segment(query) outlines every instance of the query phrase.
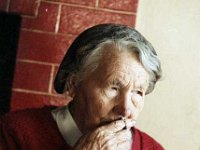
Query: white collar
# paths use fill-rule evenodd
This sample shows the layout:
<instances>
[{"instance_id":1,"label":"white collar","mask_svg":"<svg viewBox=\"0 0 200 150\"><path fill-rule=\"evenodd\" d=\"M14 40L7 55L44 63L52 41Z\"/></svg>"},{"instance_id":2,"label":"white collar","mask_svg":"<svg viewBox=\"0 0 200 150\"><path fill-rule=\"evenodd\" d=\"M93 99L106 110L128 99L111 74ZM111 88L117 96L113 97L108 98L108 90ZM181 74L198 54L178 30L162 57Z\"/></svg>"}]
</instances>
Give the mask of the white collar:
<instances>
[{"instance_id":1,"label":"white collar","mask_svg":"<svg viewBox=\"0 0 200 150\"><path fill-rule=\"evenodd\" d=\"M51 112L57 124L58 128L66 142L71 146L73 147L82 135L82 134L76 124L73 118L72 117L70 112L68 106L63 106L65 107L61 107L57 108Z\"/></svg>"}]
</instances>

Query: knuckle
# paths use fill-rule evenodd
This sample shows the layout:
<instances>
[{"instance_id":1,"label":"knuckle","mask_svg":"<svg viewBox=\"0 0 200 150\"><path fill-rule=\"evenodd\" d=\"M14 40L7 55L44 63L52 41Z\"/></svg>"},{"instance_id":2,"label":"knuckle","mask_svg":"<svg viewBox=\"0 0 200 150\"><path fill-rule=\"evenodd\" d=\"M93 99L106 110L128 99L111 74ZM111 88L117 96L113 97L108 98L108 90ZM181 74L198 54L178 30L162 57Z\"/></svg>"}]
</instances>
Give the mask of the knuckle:
<instances>
[{"instance_id":1,"label":"knuckle","mask_svg":"<svg viewBox=\"0 0 200 150\"><path fill-rule=\"evenodd\" d=\"M107 147L109 147L113 144L112 143L109 139L107 142Z\"/></svg>"},{"instance_id":2,"label":"knuckle","mask_svg":"<svg viewBox=\"0 0 200 150\"><path fill-rule=\"evenodd\" d=\"M98 129L96 132L97 137L103 137L104 135L105 134L103 130Z\"/></svg>"},{"instance_id":3,"label":"knuckle","mask_svg":"<svg viewBox=\"0 0 200 150\"><path fill-rule=\"evenodd\" d=\"M117 128L123 126L124 126L124 121L122 120L118 120L114 122L114 126Z\"/></svg>"}]
</instances>

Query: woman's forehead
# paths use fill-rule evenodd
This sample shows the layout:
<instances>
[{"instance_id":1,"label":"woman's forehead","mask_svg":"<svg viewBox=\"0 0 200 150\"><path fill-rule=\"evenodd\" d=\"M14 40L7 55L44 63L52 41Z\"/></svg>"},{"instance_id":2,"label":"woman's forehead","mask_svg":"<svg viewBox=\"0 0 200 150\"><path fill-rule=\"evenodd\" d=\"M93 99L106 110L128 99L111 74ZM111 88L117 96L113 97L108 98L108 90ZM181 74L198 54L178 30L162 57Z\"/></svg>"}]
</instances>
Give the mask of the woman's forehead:
<instances>
[{"instance_id":1,"label":"woman's forehead","mask_svg":"<svg viewBox=\"0 0 200 150\"><path fill-rule=\"evenodd\" d=\"M101 60L99 66L96 71L96 75L105 80L114 80L115 78L122 81L126 82L132 80L145 80L145 83L147 79L148 81L148 74L142 65L137 58L137 57L132 55L132 54L125 52L123 53L119 53L118 55L114 55L114 57L105 57L102 59Z\"/></svg>"},{"instance_id":2,"label":"woman's forehead","mask_svg":"<svg viewBox=\"0 0 200 150\"><path fill-rule=\"evenodd\" d=\"M109 73L111 71L115 71L113 72L120 71L127 71L127 73L131 71L133 69L131 68L139 69L143 68L143 67L140 62L137 56L137 55L132 52L128 51L124 51L122 52L111 50L112 51L104 52L104 53L101 58L99 64L99 69L100 69Z\"/></svg>"}]
</instances>

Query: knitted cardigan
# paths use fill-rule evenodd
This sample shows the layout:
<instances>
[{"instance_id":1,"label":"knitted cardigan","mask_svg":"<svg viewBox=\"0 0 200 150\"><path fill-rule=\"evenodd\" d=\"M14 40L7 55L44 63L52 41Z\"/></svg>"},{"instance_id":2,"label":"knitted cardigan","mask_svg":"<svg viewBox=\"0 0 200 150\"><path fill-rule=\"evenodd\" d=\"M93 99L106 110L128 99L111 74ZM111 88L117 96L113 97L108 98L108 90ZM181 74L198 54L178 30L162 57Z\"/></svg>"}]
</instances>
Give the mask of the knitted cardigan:
<instances>
[{"instance_id":1,"label":"knitted cardigan","mask_svg":"<svg viewBox=\"0 0 200 150\"><path fill-rule=\"evenodd\" d=\"M0 150L73 150L64 140L61 134L58 129L57 125L52 116L50 107L45 107L43 108L35 109L31 109L20 111L12 112L7 114L0 119ZM163 150L162 146L151 137L135 128L133 128L134 135L132 149L135 150Z\"/></svg>"}]
</instances>

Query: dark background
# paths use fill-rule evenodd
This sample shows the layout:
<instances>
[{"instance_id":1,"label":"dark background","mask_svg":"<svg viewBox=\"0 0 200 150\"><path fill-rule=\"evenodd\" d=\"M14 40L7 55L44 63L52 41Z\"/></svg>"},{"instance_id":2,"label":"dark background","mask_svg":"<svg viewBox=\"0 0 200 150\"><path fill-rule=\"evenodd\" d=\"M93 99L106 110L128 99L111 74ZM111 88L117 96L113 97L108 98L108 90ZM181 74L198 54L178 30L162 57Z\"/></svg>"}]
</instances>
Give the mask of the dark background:
<instances>
[{"instance_id":1,"label":"dark background","mask_svg":"<svg viewBox=\"0 0 200 150\"><path fill-rule=\"evenodd\" d=\"M9 14L4 12L0 12L0 115L1 115L9 111L10 107L11 93L12 93L11 88L12 90L12 82L13 80L15 67L17 50L17 45L19 36L20 26L21 19L20 16L13 14Z\"/></svg>"}]
</instances>

